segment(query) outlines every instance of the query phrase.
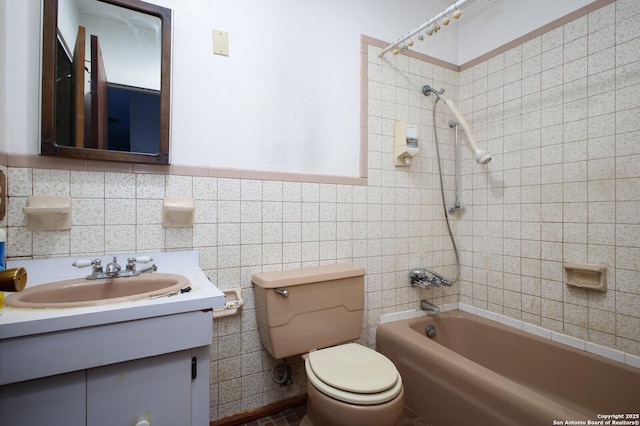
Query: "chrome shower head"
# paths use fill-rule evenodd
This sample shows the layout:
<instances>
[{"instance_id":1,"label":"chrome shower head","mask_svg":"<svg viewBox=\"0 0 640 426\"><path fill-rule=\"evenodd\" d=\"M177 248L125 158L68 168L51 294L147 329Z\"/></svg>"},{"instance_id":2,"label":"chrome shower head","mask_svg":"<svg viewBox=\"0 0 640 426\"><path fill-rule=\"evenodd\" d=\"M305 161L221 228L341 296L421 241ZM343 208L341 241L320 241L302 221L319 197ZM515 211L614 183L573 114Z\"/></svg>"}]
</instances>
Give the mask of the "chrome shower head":
<instances>
[{"instance_id":1,"label":"chrome shower head","mask_svg":"<svg viewBox=\"0 0 640 426\"><path fill-rule=\"evenodd\" d=\"M476 151L475 160L478 164L483 165L485 165L490 162L492 158L491 154L487 151Z\"/></svg>"}]
</instances>

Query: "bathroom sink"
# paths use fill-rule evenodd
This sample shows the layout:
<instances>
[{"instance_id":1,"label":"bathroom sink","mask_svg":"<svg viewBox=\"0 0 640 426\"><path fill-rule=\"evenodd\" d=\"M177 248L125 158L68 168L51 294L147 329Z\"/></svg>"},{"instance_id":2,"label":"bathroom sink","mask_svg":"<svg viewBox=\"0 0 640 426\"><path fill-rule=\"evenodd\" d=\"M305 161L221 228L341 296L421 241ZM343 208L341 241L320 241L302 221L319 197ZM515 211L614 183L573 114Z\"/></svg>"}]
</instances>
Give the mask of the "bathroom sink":
<instances>
[{"instance_id":1,"label":"bathroom sink","mask_svg":"<svg viewBox=\"0 0 640 426\"><path fill-rule=\"evenodd\" d=\"M132 277L90 280L83 278L73 279L44 284L28 288L21 292L11 294L4 299L7 306L29 308L61 308L99 305L118 302L137 300L167 295L178 292L189 285L188 279L180 275L164 273L147 273Z\"/></svg>"}]
</instances>

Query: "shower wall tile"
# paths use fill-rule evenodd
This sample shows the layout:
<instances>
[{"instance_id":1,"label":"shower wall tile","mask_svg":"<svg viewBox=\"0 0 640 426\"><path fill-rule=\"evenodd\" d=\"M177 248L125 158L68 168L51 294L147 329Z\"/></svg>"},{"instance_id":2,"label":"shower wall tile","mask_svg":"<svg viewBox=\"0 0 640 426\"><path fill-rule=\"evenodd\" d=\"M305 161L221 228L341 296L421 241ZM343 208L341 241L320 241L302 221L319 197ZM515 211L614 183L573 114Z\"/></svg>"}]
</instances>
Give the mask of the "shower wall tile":
<instances>
[{"instance_id":1,"label":"shower wall tile","mask_svg":"<svg viewBox=\"0 0 640 426\"><path fill-rule=\"evenodd\" d=\"M564 42L568 43L575 39L582 38L586 36L588 32L588 16L583 16L568 23L563 26L563 30Z\"/></svg>"},{"instance_id":2,"label":"shower wall tile","mask_svg":"<svg viewBox=\"0 0 640 426\"><path fill-rule=\"evenodd\" d=\"M529 41L519 47L502 53L503 61L491 60L477 66L488 69L487 84L470 79L468 88L460 87L460 102L473 98L470 113L473 128L486 122L497 123L504 131L488 133L487 145L492 148L494 140L500 138L504 150L495 154L502 162L491 161L486 170L468 162L462 171L485 180L491 204L503 205L507 209L502 220L506 255L503 264L491 262L490 276L502 276L506 291L503 302L493 293L489 309L538 323L569 335L634 353L640 352L640 334L629 332L640 315L640 302L635 296L640 290L636 269L640 264L639 235L640 218L637 213L640 185L639 149L637 144L640 84L640 43L639 8L626 1L617 1ZM562 262L602 263L608 266L609 291L603 295L565 287ZM465 274L465 269L476 270L476 265L463 256L463 277L471 277L472 293L461 290L460 299L479 307L486 307L484 284L477 274ZM487 220L480 215L471 214L462 218L481 228L500 219ZM471 199L465 198L468 210L480 209L486 201L474 195ZM540 276L540 300L530 297L537 287L527 279ZM475 110L484 95L492 107L488 112ZM460 247L468 247L467 234L460 233ZM492 92L501 93L504 113L496 114L501 97ZM512 211L517 205L521 210L519 215ZM475 76L473 68L464 72ZM518 303L516 294L523 294Z\"/></svg>"},{"instance_id":3,"label":"shower wall tile","mask_svg":"<svg viewBox=\"0 0 640 426\"><path fill-rule=\"evenodd\" d=\"M564 57L563 58L564 62L570 62L587 56L588 50L588 41L587 37L581 37L572 41L565 43L563 50Z\"/></svg>"},{"instance_id":4,"label":"shower wall tile","mask_svg":"<svg viewBox=\"0 0 640 426\"><path fill-rule=\"evenodd\" d=\"M640 31L639 27L640 21L640 15L636 14L620 21L616 21L616 26L615 41L618 45L632 40L640 37Z\"/></svg>"},{"instance_id":5,"label":"shower wall tile","mask_svg":"<svg viewBox=\"0 0 640 426\"><path fill-rule=\"evenodd\" d=\"M640 45L640 39L636 38L626 42L615 45L616 57L616 65L619 66L631 63L640 60L640 51L637 49Z\"/></svg>"}]
</instances>

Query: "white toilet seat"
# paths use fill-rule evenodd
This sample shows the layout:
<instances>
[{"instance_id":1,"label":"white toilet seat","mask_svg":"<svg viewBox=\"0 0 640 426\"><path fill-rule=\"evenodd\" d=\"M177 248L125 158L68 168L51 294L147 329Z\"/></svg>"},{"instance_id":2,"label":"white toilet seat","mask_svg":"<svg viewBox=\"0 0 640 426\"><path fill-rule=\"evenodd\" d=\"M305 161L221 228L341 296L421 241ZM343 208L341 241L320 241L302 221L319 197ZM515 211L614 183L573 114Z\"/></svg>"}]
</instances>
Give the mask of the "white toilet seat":
<instances>
[{"instance_id":1,"label":"white toilet seat","mask_svg":"<svg viewBox=\"0 0 640 426\"><path fill-rule=\"evenodd\" d=\"M305 362L305 368L309 382L324 394L341 401L361 405L371 405L385 403L395 398L402 391L402 381L400 375L392 362L383 355L362 345L351 343L310 352Z\"/></svg>"}]
</instances>

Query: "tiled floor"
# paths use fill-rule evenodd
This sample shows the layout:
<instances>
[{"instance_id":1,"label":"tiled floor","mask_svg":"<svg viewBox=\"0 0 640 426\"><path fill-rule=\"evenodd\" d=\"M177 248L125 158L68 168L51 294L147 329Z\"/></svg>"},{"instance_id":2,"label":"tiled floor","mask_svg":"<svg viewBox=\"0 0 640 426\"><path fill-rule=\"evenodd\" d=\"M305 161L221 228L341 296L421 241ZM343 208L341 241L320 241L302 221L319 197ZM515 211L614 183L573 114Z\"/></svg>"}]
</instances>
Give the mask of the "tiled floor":
<instances>
[{"instance_id":1,"label":"tiled floor","mask_svg":"<svg viewBox=\"0 0 640 426\"><path fill-rule=\"evenodd\" d=\"M238 426L298 426L306 413L306 406L301 406L295 408L289 409L273 415L264 417ZM420 418L411 410L406 406L402 418L398 421L397 426L427 426L427 424L424 420Z\"/></svg>"}]
</instances>

